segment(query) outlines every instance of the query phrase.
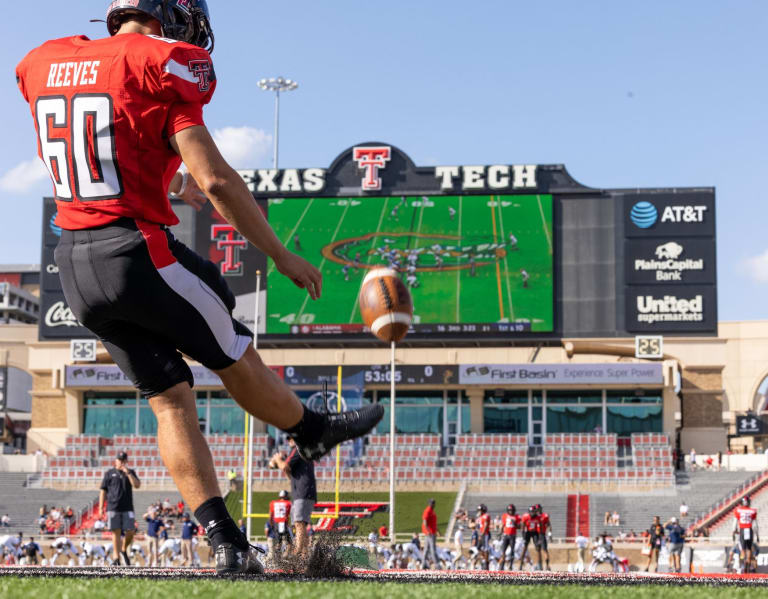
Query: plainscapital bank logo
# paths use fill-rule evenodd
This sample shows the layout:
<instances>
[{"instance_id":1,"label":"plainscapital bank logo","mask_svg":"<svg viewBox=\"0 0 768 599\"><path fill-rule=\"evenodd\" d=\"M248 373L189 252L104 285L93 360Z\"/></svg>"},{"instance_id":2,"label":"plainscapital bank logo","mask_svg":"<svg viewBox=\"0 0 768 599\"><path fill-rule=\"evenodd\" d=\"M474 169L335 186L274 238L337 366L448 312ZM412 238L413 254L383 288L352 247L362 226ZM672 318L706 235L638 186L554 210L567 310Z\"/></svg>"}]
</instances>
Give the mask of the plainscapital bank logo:
<instances>
[{"instance_id":1,"label":"plainscapital bank logo","mask_svg":"<svg viewBox=\"0 0 768 599\"><path fill-rule=\"evenodd\" d=\"M658 218L658 211L654 205L647 201L640 201L633 206L630 212L630 220L639 228L645 229L649 228L655 224Z\"/></svg>"}]
</instances>

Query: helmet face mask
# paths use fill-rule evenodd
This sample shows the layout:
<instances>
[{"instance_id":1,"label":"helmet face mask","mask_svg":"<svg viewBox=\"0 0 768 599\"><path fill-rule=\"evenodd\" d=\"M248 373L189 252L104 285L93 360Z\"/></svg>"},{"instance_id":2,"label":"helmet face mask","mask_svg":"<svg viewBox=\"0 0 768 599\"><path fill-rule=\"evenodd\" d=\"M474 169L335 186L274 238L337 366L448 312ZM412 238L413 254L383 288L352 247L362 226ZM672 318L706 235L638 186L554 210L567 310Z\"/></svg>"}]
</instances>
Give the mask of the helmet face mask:
<instances>
[{"instance_id":1,"label":"helmet face mask","mask_svg":"<svg viewBox=\"0 0 768 599\"><path fill-rule=\"evenodd\" d=\"M507 507L507 513L511 515L513 515L516 513L516 509L514 505L515 504L509 504Z\"/></svg>"},{"instance_id":2,"label":"helmet face mask","mask_svg":"<svg viewBox=\"0 0 768 599\"><path fill-rule=\"evenodd\" d=\"M160 22L163 37L189 43L202 48L212 54L215 40L210 22L210 14L205 0L113 0L108 8L106 21L110 35L115 35L122 23L121 16L132 13L146 14Z\"/></svg>"}]
</instances>

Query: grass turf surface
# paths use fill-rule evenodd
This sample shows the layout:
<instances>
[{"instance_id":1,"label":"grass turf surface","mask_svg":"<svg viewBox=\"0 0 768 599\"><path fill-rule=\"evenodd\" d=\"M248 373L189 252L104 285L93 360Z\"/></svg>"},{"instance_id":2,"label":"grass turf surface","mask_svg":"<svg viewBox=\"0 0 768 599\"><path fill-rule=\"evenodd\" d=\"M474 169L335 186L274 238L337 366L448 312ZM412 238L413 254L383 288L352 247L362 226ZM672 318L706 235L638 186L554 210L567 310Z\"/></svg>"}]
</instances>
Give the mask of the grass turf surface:
<instances>
[{"instance_id":1,"label":"grass turf surface","mask_svg":"<svg viewBox=\"0 0 768 599\"><path fill-rule=\"evenodd\" d=\"M385 245L396 252L404 271L407 251L419 251L415 266L418 285L411 288L414 304L414 324L474 324L504 322L530 322L532 331L553 331L552 239L552 196L491 196L387 197L272 199L269 204L269 221L282 242L317 266L324 275L323 297L314 303L286 277L268 276L267 333L290 334L292 326L304 324L362 324L357 302L357 292L368 266L386 266L389 262L383 255ZM351 265L358 254L361 268L344 270L344 264ZM524 287L520 270L525 269L530 276L528 287ZM436 254L443 255L443 268L436 268ZM469 269L470 256L474 258L477 267ZM275 274L274 265L270 260L268 274ZM517 246L511 245L510 234L517 238Z\"/></svg>"},{"instance_id":2,"label":"grass turf surface","mask_svg":"<svg viewBox=\"0 0 768 599\"><path fill-rule=\"evenodd\" d=\"M438 518L438 530L445 531L452 511L456 496L456 492L396 492L395 508L396 532L403 533L421 532L421 516L430 498L436 499L436 511ZM357 535L364 536L383 525L389 525L389 513L379 513L368 519L359 519L355 522L360 526ZM389 501L388 492L350 493L341 491L340 501ZM254 492L252 503L253 513L268 513L269 502L277 498L277 493ZM236 521L242 517L242 494L229 493L225 499L228 510ZM254 518L252 524L254 533L262 536L265 518ZM318 493L318 501L334 501L333 493Z\"/></svg>"},{"instance_id":3,"label":"grass turf surface","mask_svg":"<svg viewBox=\"0 0 768 599\"><path fill-rule=\"evenodd\" d=\"M343 581L297 582L283 581L167 580L104 578L95 579L31 578L0 577L0 596L10 599L40 597L48 599L101 599L159 597L166 599L206 597L221 599L241 599L245 597L271 597L282 599L311 599L358 597L378 599L412 599L415 592L420 597L450 598L454 597L487 599L497 597L520 599L534 595L538 598L581 599L587 592L590 599L616 598L627 599L650 599L662 596L666 599L698 599L704 595L709 599L744 599L755 596L759 589L724 587L670 587L648 586L642 587L565 585L515 585L448 583L421 584Z\"/></svg>"}]
</instances>

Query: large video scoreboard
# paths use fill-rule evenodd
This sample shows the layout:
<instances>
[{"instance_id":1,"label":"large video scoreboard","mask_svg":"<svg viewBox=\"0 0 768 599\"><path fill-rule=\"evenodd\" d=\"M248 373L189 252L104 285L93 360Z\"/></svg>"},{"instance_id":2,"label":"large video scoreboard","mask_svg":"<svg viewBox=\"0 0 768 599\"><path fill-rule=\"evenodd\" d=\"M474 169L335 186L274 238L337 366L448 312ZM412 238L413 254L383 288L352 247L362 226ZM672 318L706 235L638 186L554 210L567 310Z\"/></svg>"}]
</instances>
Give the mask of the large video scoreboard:
<instances>
[{"instance_id":1,"label":"large video scoreboard","mask_svg":"<svg viewBox=\"0 0 768 599\"><path fill-rule=\"evenodd\" d=\"M324 278L322 298L315 301L279 273L273 264L224 221L209 204L199 213L178 204L181 222L174 234L216 264L237 297L236 318L253 328L256 308L256 271L261 272L258 326L261 344L320 343L375 343L363 325L357 304L359 285L370 268L393 267L409 287L414 300L414 322L407 343L543 341L566 337L627 336L639 333L701 335L716 334L715 204L713 188L637 189L595 189L576 182L562 165L416 166L402 150L383 143L366 143L344 150L328 168L243 170L241 174L282 243L321 269ZM88 336L68 311L51 255L56 241L55 204L48 198L43 221L43 315L40 339Z\"/></svg>"}]
</instances>

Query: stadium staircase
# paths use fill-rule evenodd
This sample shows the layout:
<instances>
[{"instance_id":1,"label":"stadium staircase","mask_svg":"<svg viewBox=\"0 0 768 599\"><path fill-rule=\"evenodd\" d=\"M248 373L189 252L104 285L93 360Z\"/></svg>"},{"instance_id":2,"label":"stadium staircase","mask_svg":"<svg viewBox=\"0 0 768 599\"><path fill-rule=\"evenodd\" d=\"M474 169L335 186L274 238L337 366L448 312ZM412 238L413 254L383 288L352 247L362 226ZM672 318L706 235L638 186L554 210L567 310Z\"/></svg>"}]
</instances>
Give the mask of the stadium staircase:
<instances>
[{"instance_id":1,"label":"stadium staircase","mask_svg":"<svg viewBox=\"0 0 768 599\"><path fill-rule=\"evenodd\" d=\"M679 507L684 502L689 506L689 517L680 523L688 528L697 520L697 516L707 512L718 498L726 497L742 485L750 478L752 473L744 472L689 472L687 477L681 477L678 485L669 489L662 489L641 494L626 493L591 493L590 498L591 508L590 524L593 535L603 531L613 533L633 531L638 534L650 527L653 517L658 515L663 522L673 516L679 517ZM619 526L605 524L604 516L606 512L612 513L619 512L621 522Z\"/></svg>"},{"instance_id":2,"label":"stadium staircase","mask_svg":"<svg viewBox=\"0 0 768 599\"><path fill-rule=\"evenodd\" d=\"M742 483L698 515L697 519L688 527L691 531L703 527L709 529L710 536L719 538L731 536L732 528L732 519L734 510L740 503L742 497L749 496L753 507L758 508L758 524L759 530L768 530L762 528L761 516L760 512L762 507L768 505L768 472L762 472L754 475Z\"/></svg>"}]
</instances>

